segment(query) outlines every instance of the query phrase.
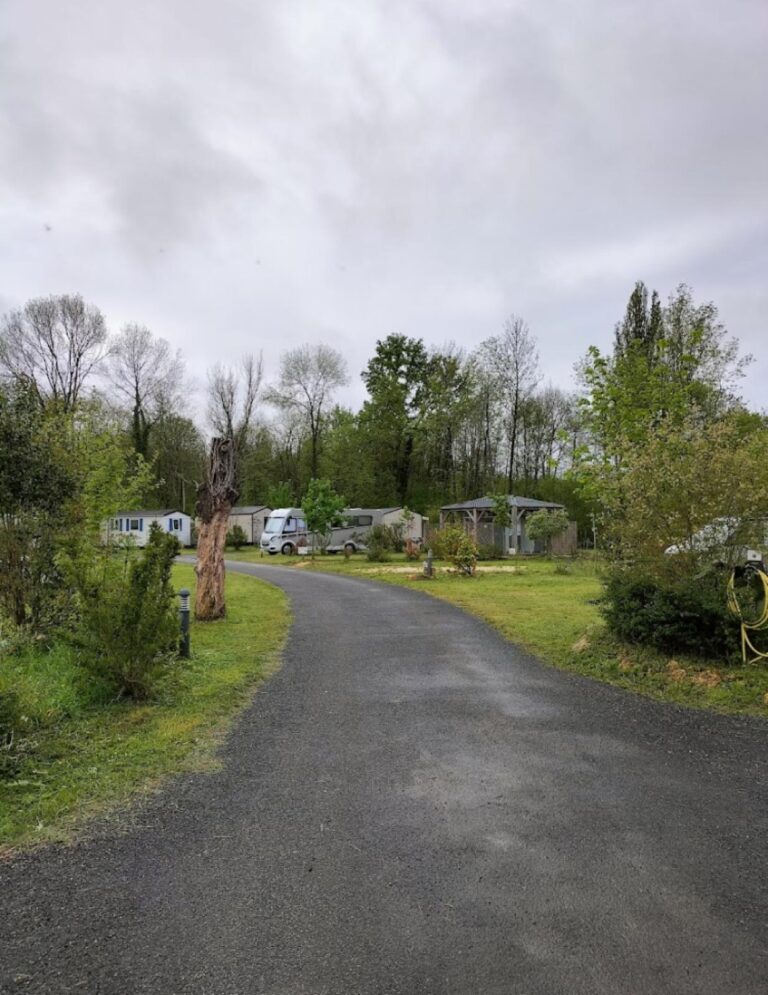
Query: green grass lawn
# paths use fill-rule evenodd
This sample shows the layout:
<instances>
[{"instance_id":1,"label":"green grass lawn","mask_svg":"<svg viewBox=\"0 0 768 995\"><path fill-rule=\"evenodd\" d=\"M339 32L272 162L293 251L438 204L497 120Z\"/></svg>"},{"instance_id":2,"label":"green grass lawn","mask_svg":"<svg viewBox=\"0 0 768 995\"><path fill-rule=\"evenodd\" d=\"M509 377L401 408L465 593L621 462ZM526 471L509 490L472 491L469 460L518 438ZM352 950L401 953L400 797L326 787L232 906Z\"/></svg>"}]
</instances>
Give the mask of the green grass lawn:
<instances>
[{"instance_id":1,"label":"green grass lawn","mask_svg":"<svg viewBox=\"0 0 768 995\"><path fill-rule=\"evenodd\" d=\"M659 699L719 711L768 716L768 663L740 666L681 656L673 658L649 649L619 644L606 630L597 604L602 592L598 564L588 559L554 561L538 558L480 563L475 578L460 577L448 572L445 564L438 564L437 576L431 580L421 578L422 563L407 564L403 556L394 556L389 564L372 564L360 553L347 560L342 556L307 557L261 556L259 550L245 549L238 553L227 553L228 558L301 569L349 573L417 589L457 605L489 622L503 635L550 664Z\"/></svg>"},{"instance_id":2,"label":"green grass lawn","mask_svg":"<svg viewBox=\"0 0 768 995\"><path fill-rule=\"evenodd\" d=\"M230 574L227 579L228 618L217 622L191 624L192 659L181 663L156 702L135 704L128 702L96 703L89 694L88 682L70 647L1 660L4 681L16 687L29 719L33 746L13 780L0 780L0 852L41 842L67 840L92 817L119 814L125 803L153 792L167 776L180 772L215 769L217 746L235 716L248 701L256 685L276 669L290 619L285 594L272 586L242 575ZM194 572L190 566L174 566L174 586L194 588Z\"/></svg>"}]
</instances>

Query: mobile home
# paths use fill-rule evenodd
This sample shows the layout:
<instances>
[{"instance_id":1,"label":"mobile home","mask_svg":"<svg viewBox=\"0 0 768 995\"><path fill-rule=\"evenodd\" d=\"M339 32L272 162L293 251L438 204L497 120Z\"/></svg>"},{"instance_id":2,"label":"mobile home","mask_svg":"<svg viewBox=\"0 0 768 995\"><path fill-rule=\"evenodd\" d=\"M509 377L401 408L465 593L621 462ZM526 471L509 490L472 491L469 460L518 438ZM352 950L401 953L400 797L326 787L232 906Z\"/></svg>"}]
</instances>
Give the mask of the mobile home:
<instances>
[{"instance_id":1,"label":"mobile home","mask_svg":"<svg viewBox=\"0 0 768 995\"><path fill-rule=\"evenodd\" d=\"M191 546L191 517L177 510L151 509L152 510L119 511L103 525L103 529L106 539L132 539L137 546L145 546L148 540L151 524L156 523L165 532L175 535L183 546Z\"/></svg>"}]
</instances>

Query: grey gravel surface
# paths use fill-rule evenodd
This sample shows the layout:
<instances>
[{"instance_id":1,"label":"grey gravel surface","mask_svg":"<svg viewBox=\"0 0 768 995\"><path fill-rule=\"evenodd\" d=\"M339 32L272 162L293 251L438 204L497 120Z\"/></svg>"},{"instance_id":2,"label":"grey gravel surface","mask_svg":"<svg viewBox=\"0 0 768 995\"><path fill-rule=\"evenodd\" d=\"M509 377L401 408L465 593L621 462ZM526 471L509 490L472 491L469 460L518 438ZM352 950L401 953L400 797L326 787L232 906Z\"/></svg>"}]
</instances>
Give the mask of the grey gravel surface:
<instances>
[{"instance_id":1,"label":"grey gravel surface","mask_svg":"<svg viewBox=\"0 0 768 995\"><path fill-rule=\"evenodd\" d=\"M462 612L422 594L345 577L239 564L233 568L268 579L288 591L296 615L281 671L258 693L224 748L224 771L178 779L149 804L132 830L65 848L48 848L1 866L0 992L264 995L597 995L767 995L768 941L766 754L768 724L663 706L541 665Z\"/></svg>"}]
</instances>

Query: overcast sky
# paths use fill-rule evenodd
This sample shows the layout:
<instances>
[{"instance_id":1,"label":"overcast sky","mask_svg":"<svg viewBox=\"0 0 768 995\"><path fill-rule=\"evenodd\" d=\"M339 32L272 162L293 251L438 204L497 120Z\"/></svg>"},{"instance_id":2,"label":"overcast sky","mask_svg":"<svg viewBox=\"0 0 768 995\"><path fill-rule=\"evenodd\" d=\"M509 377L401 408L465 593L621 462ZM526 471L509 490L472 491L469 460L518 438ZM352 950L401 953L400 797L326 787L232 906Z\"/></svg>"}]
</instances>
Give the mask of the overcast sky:
<instances>
[{"instance_id":1,"label":"overcast sky","mask_svg":"<svg viewBox=\"0 0 768 995\"><path fill-rule=\"evenodd\" d=\"M692 285L696 299L716 301L726 325L757 358L744 387L750 402L763 408L768 372L768 2L762 0L261 0L0 0L0 311L35 295L76 291L103 309L112 328L137 320L184 350L189 370L203 380L208 365L263 348L268 375L274 374L281 350L307 342L328 342L345 353L354 380L345 398L355 405L364 395L358 375L378 339L394 332L471 347L498 331L509 312L524 316L538 339L544 376L569 387L574 363L592 343L606 347L637 278L666 294L682 280Z\"/></svg>"}]
</instances>

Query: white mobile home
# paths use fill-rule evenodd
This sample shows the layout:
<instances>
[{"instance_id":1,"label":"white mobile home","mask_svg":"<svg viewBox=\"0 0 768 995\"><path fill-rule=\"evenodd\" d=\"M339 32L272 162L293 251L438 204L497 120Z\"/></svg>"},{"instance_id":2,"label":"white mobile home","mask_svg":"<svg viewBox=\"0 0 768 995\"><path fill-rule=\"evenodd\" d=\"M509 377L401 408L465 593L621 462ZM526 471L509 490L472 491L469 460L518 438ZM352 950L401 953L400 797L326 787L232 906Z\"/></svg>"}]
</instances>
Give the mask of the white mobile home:
<instances>
[{"instance_id":1,"label":"white mobile home","mask_svg":"<svg viewBox=\"0 0 768 995\"><path fill-rule=\"evenodd\" d=\"M119 511L104 524L105 538L110 539L130 538L139 546L146 546L151 525L156 522L163 531L175 535L183 546L192 546L191 517L175 509L147 509L134 511Z\"/></svg>"}]
</instances>

